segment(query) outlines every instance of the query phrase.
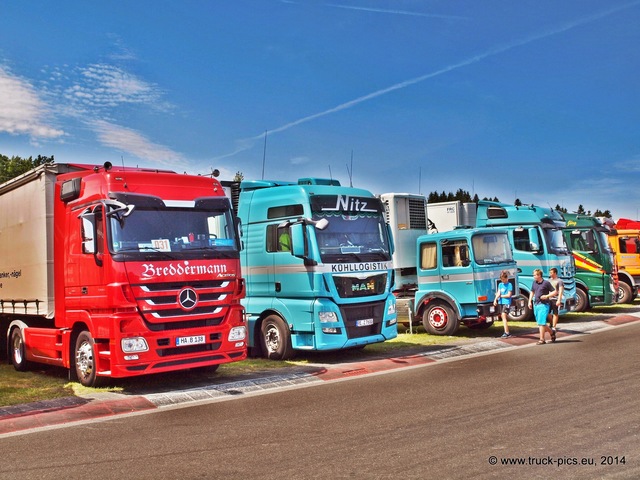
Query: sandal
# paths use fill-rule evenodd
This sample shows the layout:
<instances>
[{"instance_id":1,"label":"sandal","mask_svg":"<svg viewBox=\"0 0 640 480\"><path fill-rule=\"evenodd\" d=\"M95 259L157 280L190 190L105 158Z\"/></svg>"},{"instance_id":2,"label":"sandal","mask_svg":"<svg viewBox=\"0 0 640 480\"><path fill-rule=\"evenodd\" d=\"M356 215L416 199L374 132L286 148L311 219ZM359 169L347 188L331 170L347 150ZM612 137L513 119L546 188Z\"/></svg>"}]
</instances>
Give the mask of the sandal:
<instances>
[{"instance_id":1,"label":"sandal","mask_svg":"<svg viewBox=\"0 0 640 480\"><path fill-rule=\"evenodd\" d=\"M543 340L539 340L537 343L537 345L543 345L547 343Z\"/></svg>"},{"instance_id":2,"label":"sandal","mask_svg":"<svg viewBox=\"0 0 640 480\"><path fill-rule=\"evenodd\" d=\"M556 332L552 331L551 338L551 342L554 343L556 342Z\"/></svg>"}]
</instances>

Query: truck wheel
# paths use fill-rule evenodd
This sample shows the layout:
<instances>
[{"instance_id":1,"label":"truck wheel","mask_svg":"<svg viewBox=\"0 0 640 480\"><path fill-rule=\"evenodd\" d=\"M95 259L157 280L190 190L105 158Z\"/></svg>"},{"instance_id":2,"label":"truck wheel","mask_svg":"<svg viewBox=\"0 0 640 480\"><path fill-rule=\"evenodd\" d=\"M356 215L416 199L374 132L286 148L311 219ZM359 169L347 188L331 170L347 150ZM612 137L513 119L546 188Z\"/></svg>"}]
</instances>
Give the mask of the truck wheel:
<instances>
[{"instance_id":1,"label":"truck wheel","mask_svg":"<svg viewBox=\"0 0 640 480\"><path fill-rule=\"evenodd\" d=\"M576 305L574 311L579 312L586 312L589 308L589 302L587 293L583 290L578 288L576 290Z\"/></svg>"},{"instance_id":2,"label":"truck wheel","mask_svg":"<svg viewBox=\"0 0 640 480\"><path fill-rule=\"evenodd\" d=\"M11 334L11 361L16 371L26 371L29 367L29 363L26 359L26 353L22 333L19 328L14 328Z\"/></svg>"},{"instance_id":3,"label":"truck wheel","mask_svg":"<svg viewBox=\"0 0 640 480\"><path fill-rule=\"evenodd\" d=\"M97 363L95 353L95 346L94 341L91 335L88 331L82 331L78 336L75 344L74 367L78 380L83 386L90 387L97 387L101 382L101 378L97 376Z\"/></svg>"},{"instance_id":4,"label":"truck wheel","mask_svg":"<svg viewBox=\"0 0 640 480\"><path fill-rule=\"evenodd\" d=\"M525 302L521 315L517 316L510 313L507 315L508 321L521 322L526 321L533 320L533 314L532 309L530 309L527 302ZM528 294L527 296L526 298L528 298Z\"/></svg>"},{"instance_id":5,"label":"truck wheel","mask_svg":"<svg viewBox=\"0 0 640 480\"><path fill-rule=\"evenodd\" d=\"M616 298L616 303L632 303L633 299L633 293L631 287L626 283L619 281L618 288Z\"/></svg>"},{"instance_id":6,"label":"truck wheel","mask_svg":"<svg viewBox=\"0 0 640 480\"><path fill-rule=\"evenodd\" d=\"M423 315L423 326L429 334L440 335L454 335L458 329L459 325L459 320L450 307L441 303L437 303L428 306Z\"/></svg>"},{"instance_id":7,"label":"truck wheel","mask_svg":"<svg viewBox=\"0 0 640 480\"><path fill-rule=\"evenodd\" d=\"M291 358L294 352L291 343L290 333L288 327L282 318L276 315L270 315L262 322L261 329L262 354L267 358L275 360L285 360Z\"/></svg>"}]
</instances>

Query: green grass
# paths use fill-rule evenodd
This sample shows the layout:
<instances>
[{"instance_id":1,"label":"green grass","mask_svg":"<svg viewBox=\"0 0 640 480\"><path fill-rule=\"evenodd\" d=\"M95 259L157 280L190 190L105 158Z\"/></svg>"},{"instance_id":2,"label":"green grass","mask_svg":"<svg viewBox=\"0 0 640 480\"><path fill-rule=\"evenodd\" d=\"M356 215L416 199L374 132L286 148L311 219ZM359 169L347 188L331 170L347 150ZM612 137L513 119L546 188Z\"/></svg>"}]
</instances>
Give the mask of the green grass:
<instances>
[{"instance_id":1,"label":"green grass","mask_svg":"<svg viewBox=\"0 0 640 480\"><path fill-rule=\"evenodd\" d=\"M214 373L201 369L111 380L108 387L97 389L88 389L75 382L69 382L67 370L61 368L40 366L29 372L16 372L11 365L0 364L0 407L70 396L104 392L117 392L127 394L136 394L165 391L180 387L185 388L210 384L216 381L222 382L226 378L258 374L262 372L317 365L364 361L394 352L398 355L416 353L430 347L442 345L454 345L498 337L503 333L501 322L483 330L469 329L462 325L455 336L436 336L427 334L421 325L410 332L400 325L397 338L381 343L369 345L365 348L331 352L299 352L294 359L287 361L277 361L254 358L223 365ZM639 302L629 305L616 305L598 308L588 313L572 313L561 316L559 326L567 327L574 322L603 320L611 316L638 311ZM510 332L515 335L538 334L535 322L509 322Z\"/></svg>"},{"instance_id":2,"label":"green grass","mask_svg":"<svg viewBox=\"0 0 640 480\"><path fill-rule=\"evenodd\" d=\"M47 374L48 369L40 370L36 370L29 372L16 372L12 365L0 364L0 406L7 406L27 403L64 397L73 396L74 392L72 387L65 379Z\"/></svg>"}]
</instances>

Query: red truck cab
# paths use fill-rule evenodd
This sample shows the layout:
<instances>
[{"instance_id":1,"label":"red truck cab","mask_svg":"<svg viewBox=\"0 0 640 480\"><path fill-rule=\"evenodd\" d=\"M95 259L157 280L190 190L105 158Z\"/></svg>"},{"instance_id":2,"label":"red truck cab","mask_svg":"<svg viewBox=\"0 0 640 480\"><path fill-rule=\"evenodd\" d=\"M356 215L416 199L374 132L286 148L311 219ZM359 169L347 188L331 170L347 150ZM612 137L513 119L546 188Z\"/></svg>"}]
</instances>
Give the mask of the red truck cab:
<instances>
[{"instance_id":1,"label":"red truck cab","mask_svg":"<svg viewBox=\"0 0 640 480\"><path fill-rule=\"evenodd\" d=\"M49 177L51 185L45 180L42 186L43 198L36 201L45 203L46 219L33 221L31 236L47 247L46 265L24 267L25 274L40 276L35 286L44 283L45 289L30 291L28 278L14 282L8 290L0 290L3 302L0 320L9 324L6 330L10 360L18 370L27 369L30 361L65 366L82 384L92 386L107 377L124 377L198 367L216 368L221 364L246 358L246 331L244 310L239 301L246 293L240 272L238 227L230 203L218 181L212 178L178 174L168 171L112 167L106 164L102 167L83 165L57 165L44 168L39 177L13 190ZM19 262L28 263L30 246L21 244L15 265L3 268L20 268ZM21 294L26 301L23 309L17 298L5 298L5 293ZM4 308L12 299L13 309Z\"/></svg>"}]
</instances>

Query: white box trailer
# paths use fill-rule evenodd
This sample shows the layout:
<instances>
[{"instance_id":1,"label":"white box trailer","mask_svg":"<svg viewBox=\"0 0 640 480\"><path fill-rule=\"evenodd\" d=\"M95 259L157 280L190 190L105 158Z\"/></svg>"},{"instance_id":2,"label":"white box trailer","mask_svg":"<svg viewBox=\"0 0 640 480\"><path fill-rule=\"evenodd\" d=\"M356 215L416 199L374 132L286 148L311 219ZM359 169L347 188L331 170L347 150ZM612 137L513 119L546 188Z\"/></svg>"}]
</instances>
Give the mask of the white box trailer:
<instances>
[{"instance_id":1,"label":"white box trailer","mask_svg":"<svg viewBox=\"0 0 640 480\"><path fill-rule=\"evenodd\" d=\"M52 319L54 315L53 236L53 199L55 182L58 169L58 165L44 165L0 185L0 312L4 313L38 315Z\"/></svg>"},{"instance_id":2,"label":"white box trailer","mask_svg":"<svg viewBox=\"0 0 640 480\"><path fill-rule=\"evenodd\" d=\"M416 242L418 237L427 233L426 208L426 198L421 194L398 193L386 193L379 196L385 208L385 220L391 229L395 247L392 259L395 276L395 290L403 290L409 288L415 288L417 284L416 261Z\"/></svg>"},{"instance_id":3,"label":"white box trailer","mask_svg":"<svg viewBox=\"0 0 640 480\"><path fill-rule=\"evenodd\" d=\"M448 202L427 203L426 208L430 233L451 231L458 226L475 226L476 222L476 205L474 202L464 203L460 201L446 201Z\"/></svg>"}]
</instances>

